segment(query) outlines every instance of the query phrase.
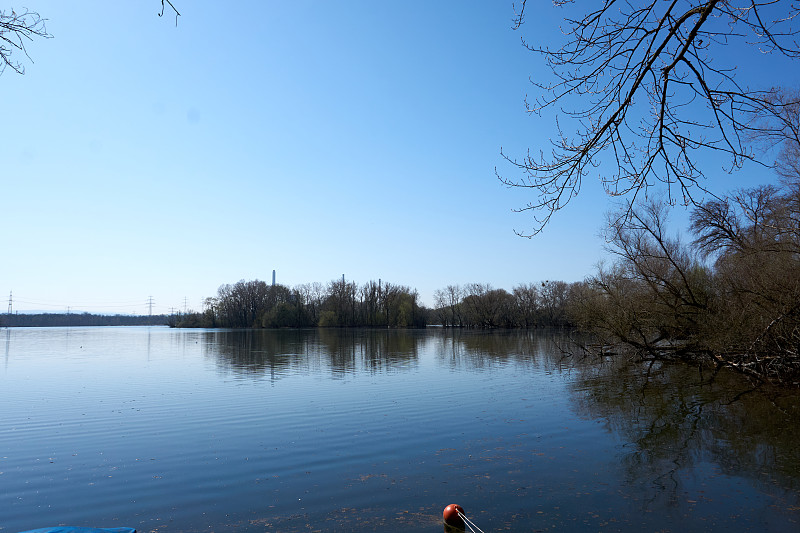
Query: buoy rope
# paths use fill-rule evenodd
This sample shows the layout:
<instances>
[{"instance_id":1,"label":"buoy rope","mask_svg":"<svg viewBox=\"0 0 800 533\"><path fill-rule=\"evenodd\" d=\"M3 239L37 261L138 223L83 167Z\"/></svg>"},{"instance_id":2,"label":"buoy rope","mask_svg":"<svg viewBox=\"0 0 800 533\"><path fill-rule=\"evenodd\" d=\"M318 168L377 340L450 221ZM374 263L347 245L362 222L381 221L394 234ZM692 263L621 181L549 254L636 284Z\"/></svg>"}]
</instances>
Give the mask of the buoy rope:
<instances>
[{"instance_id":1,"label":"buoy rope","mask_svg":"<svg viewBox=\"0 0 800 533\"><path fill-rule=\"evenodd\" d=\"M470 520L466 515L459 511L458 510L458 514L462 519L470 532L475 533L485 533L481 529Z\"/></svg>"}]
</instances>

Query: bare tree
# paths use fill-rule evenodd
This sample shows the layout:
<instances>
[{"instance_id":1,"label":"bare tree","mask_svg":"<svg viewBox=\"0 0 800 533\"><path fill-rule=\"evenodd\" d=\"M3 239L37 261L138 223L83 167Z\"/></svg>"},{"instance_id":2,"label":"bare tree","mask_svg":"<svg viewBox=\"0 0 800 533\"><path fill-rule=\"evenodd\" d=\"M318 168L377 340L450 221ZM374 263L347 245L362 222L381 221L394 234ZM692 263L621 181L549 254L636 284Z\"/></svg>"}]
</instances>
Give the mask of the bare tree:
<instances>
[{"instance_id":1,"label":"bare tree","mask_svg":"<svg viewBox=\"0 0 800 533\"><path fill-rule=\"evenodd\" d=\"M452 325L450 321L450 313L447 304L446 294L444 290L438 289L433 293L434 301L434 307L435 317L439 324L446 327Z\"/></svg>"},{"instance_id":2,"label":"bare tree","mask_svg":"<svg viewBox=\"0 0 800 533\"><path fill-rule=\"evenodd\" d=\"M18 13L12 8L10 12L0 10L0 75L8 67L20 74L24 74L25 70L22 59L18 59L19 54L23 54L32 61L26 50L26 42L33 41L34 37L49 38L53 37L47 31L44 19L38 13L25 9Z\"/></svg>"},{"instance_id":3,"label":"bare tree","mask_svg":"<svg viewBox=\"0 0 800 533\"><path fill-rule=\"evenodd\" d=\"M795 383L800 371L800 203L800 183L782 190L772 186L760 186L704 203L693 209L691 231L696 239L688 245L666 233L667 206L662 202L652 201L631 208L630 218L624 222L612 216L606 236L618 260L608 268L603 267L571 300L571 314L579 325L595 333L605 343L630 347L643 356L656 359L673 357L731 367L755 378ZM712 267L700 259L714 259Z\"/></svg>"},{"instance_id":4,"label":"bare tree","mask_svg":"<svg viewBox=\"0 0 800 533\"><path fill-rule=\"evenodd\" d=\"M755 127L751 135L756 141L761 141L765 152L769 153L771 149L778 147L777 159L774 166L784 185L791 186L800 183L800 91L779 89L768 95L768 99L777 112L772 129Z\"/></svg>"},{"instance_id":5,"label":"bare tree","mask_svg":"<svg viewBox=\"0 0 800 533\"><path fill-rule=\"evenodd\" d=\"M158 15L159 15L159 17L163 16L165 11L165 3L169 5L169 6L175 14L176 17L175 20L176 27L178 22L178 17L181 16L181 15L175 7L170 0L161 0L161 2L162 6L161 11Z\"/></svg>"},{"instance_id":6,"label":"bare tree","mask_svg":"<svg viewBox=\"0 0 800 533\"><path fill-rule=\"evenodd\" d=\"M489 284L471 283L466 286L463 304L466 308L469 325L482 328L513 327L515 320L515 301L513 296L503 289L495 289Z\"/></svg>"},{"instance_id":7,"label":"bare tree","mask_svg":"<svg viewBox=\"0 0 800 533\"><path fill-rule=\"evenodd\" d=\"M377 324L379 320L379 303L381 292L381 284L372 280L362 286L359 290L361 298L361 303L362 323L369 326L373 326Z\"/></svg>"},{"instance_id":8,"label":"bare tree","mask_svg":"<svg viewBox=\"0 0 800 533\"><path fill-rule=\"evenodd\" d=\"M562 325L565 320L565 305L567 298L569 286L566 282L555 280L547 280L542 282L539 291L539 299L540 305L545 314L546 322L549 325Z\"/></svg>"},{"instance_id":9,"label":"bare tree","mask_svg":"<svg viewBox=\"0 0 800 533\"><path fill-rule=\"evenodd\" d=\"M519 159L501 153L523 176L519 178L497 177L507 186L533 189L536 198L517 211L534 211L533 230L517 233L528 238L540 232L554 214L580 193L583 178L598 172L606 193L625 197L632 207L638 197L657 184L664 188L668 203L699 204L707 193L706 174L699 162L701 154L712 152L726 154L732 171L748 160L758 161L746 141L753 128L768 132L783 129L779 114L789 102L773 98L779 91L768 86L757 90L743 85L735 78L736 64L721 64L722 50L736 45L735 53L772 54L795 60L800 54L797 23L798 4L791 0L649 0L641 3L604 0L598 4L574 4L572 0L554 0L555 5L566 10L565 42L555 48L522 42L527 48L543 57L553 76L551 82L531 80L540 95L526 104L530 114L558 107L557 131L550 150L540 149ZM522 0L515 18L515 29L524 24L526 1ZM584 5L594 6L587 13Z\"/></svg>"},{"instance_id":10,"label":"bare tree","mask_svg":"<svg viewBox=\"0 0 800 533\"><path fill-rule=\"evenodd\" d=\"M25 45L36 37L48 39L53 37L46 29L46 20L37 12L24 9L18 13L12 8L10 12L0 10L0 75L8 67L20 74L24 74L25 69L21 59L17 59L18 54L23 54L32 62L27 52ZM158 14L159 17L163 16L167 5L175 14L176 27L178 18L181 15L170 0L161 0L161 10Z\"/></svg>"},{"instance_id":11,"label":"bare tree","mask_svg":"<svg viewBox=\"0 0 800 533\"><path fill-rule=\"evenodd\" d=\"M516 300L516 304L520 318L521 325L527 328L535 326L541 302L541 297L536 284L532 283L520 284L513 288L513 295Z\"/></svg>"},{"instance_id":12,"label":"bare tree","mask_svg":"<svg viewBox=\"0 0 800 533\"><path fill-rule=\"evenodd\" d=\"M729 197L701 205L692 213L692 231L697 237L695 242L701 253L716 259L715 264L717 290L725 304L715 314L716 326L713 330L716 334L707 335L708 343L733 367L763 377L782 379L800 374L800 259L800 181L781 190L771 186L763 186L737 192Z\"/></svg>"},{"instance_id":13,"label":"bare tree","mask_svg":"<svg viewBox=\"0 0 800 533\"><path fill-rule=\"evenodd\" d=\"M449 312L449 325L456 327L460 327L464 325L464 321L462 300L466 295L466 290L457 284L455 285L448 285L442 292L442 297L443 305L446 306Z\"/></svg>"},{"instance_id":14,"label":"bare tree","mask_svg":"<svg viewBox=\"0 0 800 533\"><path fill-rule=\"evenodd\" d=\"M651 200L636 206L629 206L631 217L624 223L612 215L606 232L610 250L618 259L610 265L600 265L597 274L581 285L576 285L569 296L569 316L578 326L595 334L600 346L610 347L612 352L627 351L648 359L677 358L692 361L699 360L723 363L709 348L708 340L715 308L712 272L698 261L695 253L678 239L667 234L666 217L669 209L664 202Z\"/></svg>"}]
</instances>

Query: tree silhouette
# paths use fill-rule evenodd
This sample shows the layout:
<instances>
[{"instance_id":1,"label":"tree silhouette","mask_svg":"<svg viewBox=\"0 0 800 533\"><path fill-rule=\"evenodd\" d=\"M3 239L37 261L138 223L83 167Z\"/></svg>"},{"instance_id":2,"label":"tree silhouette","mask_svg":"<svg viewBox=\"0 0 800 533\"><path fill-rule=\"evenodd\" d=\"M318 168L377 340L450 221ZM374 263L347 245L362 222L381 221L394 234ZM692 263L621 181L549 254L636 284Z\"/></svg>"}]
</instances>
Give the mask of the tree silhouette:
<instances>
[{"instance_id":1,"label":"tree silhouette","mask_svg":"<svg viewBox=\"0 0 800 533\"><path fill-rule=\"evenodd\" d=\"M725 154L731 171L747 161L761 162L748 143L753 134L779 130L781 111L788 102L773 97L779 90L767 85L781 80L765 80L764 88L752 89L736 79L741 53L777 55L794 60L800 55L800 45L797 40L798 5L790 0L682 0L634 2L604 0L587 12L586 4L577 5L571 0L554 0L555 5L565 10L565 41L554 48L522 41L529 50L542 56L552 75L549 81L531 81L539 95L526 103L529 114L557 107L556 131L549 150L541 148L518 159L501 152L519 178L496 174L506 186L532 189L535 197L517 212L534 212L533 230L517 233L528 238L540 232L555 213L581 192L583 178L597 172L607 194L626 199L631 206L654 185L664 190L669 202L698 205L708 193L701 156L710 153ZM514 19L515 30L523 26L527 1L522 0Z\"/></svg>"},{"instance_id":2,"label":"tree silhouette","mask_svg":"<svg viewBox=\"0 0 800 533\"><path fill-rule=\"evenodd\" d=\"M24 74L25 69L18 55L23 54L30 59L25 46L27 41L32 41L35 37L48 38L53 37L47 31L44 19L37 13L26 9L18 13L13 9L9 12L0 10L0 75L8 67L20 74Z\"/></svg>"},{"instance_id":3,"label":"tree silhouette","mask_svg":"<svg viewBox=\"0 0 800 533\"><path fill-rule=\"evenodd\" d=\"M9 67L19 74L25 74L25 68L18 54L24 54L28 60L32 60L28 54L25 46L26 42L32 41L36 37L48 39L53 37L46 29L46 20L37 12L24 9L20 13L11 8L11 12L0 10L0 75ZM161 10L158 14L159 17L163 16L167 5L173 10L176 16L176 24L180 14L170 0L161 0Z\"/></svg>"}]
</instances>

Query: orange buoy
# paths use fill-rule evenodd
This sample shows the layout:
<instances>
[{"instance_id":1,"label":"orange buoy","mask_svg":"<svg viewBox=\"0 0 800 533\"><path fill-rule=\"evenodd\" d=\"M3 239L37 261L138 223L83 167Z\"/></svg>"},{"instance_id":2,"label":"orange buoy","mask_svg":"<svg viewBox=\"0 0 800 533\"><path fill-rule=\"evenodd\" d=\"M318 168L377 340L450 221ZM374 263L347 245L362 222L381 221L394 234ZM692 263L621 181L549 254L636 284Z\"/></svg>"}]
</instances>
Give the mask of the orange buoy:
<instances>
[{"instance_id":1,"label":"orange buoy","mask_svg":"<svg viewBox=\"0 0 800 533\"><path fill-rule=\"evenodd\" d=\"M443 515L444 524L464 530L465 524L460 514L464 514L464 510L460 505L454 504L449 504L444 508Z\"/></svg>"}]
</instances>

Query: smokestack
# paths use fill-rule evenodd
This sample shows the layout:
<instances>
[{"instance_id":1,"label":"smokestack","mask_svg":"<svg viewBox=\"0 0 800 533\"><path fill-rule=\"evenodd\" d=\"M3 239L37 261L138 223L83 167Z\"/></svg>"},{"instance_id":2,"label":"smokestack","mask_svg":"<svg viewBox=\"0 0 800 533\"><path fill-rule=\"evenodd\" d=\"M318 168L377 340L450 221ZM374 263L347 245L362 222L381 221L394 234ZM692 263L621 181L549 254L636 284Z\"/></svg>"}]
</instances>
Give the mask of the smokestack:
<instances>
[{"instance_id":1,"label":"smokestack","mask_svg":"<svg viewBox=\"0 0 800 533\"><path fill-rule=\"evenodd\" d=\"M272 272L272 286L274 287L276 283L276 272L274 269Z\"/></svg>"}]
</instances>

